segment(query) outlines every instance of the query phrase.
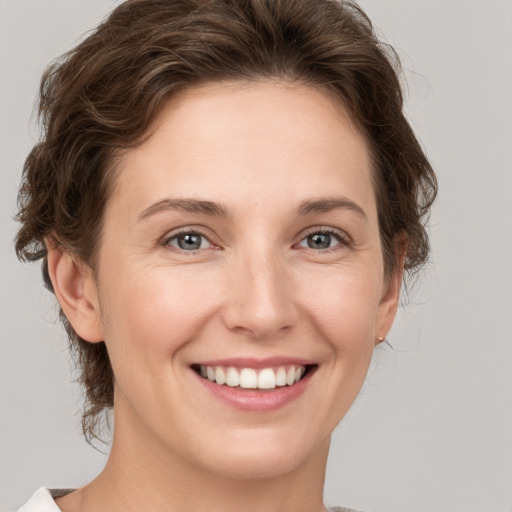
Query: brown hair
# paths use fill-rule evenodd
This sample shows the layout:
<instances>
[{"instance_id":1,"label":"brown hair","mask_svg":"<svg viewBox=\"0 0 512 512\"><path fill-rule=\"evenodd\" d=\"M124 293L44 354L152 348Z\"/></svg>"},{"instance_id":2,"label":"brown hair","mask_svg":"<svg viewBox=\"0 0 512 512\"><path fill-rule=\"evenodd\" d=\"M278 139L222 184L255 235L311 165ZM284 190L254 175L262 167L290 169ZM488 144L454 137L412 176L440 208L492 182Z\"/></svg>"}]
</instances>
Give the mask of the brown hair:
<instances>
[{"instance_id":1,"label":"brown hair","mask_svg":"<svg viewBox=\"0 0 512 512\"><path fill-rule=\"evenodd\" d=\"M411 274L426 262L429 251L425 222L437 189L435 175L403 113L403 99L399 79L400 67L395 51L379 41L369 19L357 5L351 2L331 0L129 0L118 7L90 36L46 70L41 80L39 110L44 130L41 142L34 146L26 161L20 190L18 219L21 223L15 246L19 259L34 261L42 258L45 284L52 290L47 267L45 237L62 243L94 269L94 258L101 235L102 215L113 184L112 162L117 149L133 147L139 142L162 104L172 93L195 84L225 80L253 80L266 77L326 88L340 99L366 137L373 156L380 229L385 266L388 275L398 269L397 240L407 240L405 269ZM86 439L96 437L100 413L113 405L114 378L105 343L89 343L78 336L61 310L61 318L69 336L86 394L86 404L82 425Z\"/></svg>"}]
</instances>

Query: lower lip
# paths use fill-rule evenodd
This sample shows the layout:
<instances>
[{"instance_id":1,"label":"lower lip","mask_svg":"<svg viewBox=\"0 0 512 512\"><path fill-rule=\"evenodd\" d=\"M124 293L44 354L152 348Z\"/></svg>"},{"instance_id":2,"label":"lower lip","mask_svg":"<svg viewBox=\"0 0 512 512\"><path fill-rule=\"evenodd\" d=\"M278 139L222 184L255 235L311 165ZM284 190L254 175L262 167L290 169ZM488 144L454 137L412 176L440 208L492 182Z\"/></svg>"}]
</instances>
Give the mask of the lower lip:
<instances>
[{"instance_id":1,"label":"lower lip","mask_svg":"<svg viewBox=\"0 0 512 512\"><path fill-rule=\"evenodd\" d=\"M306 375L298 382L290 386L277 387L270 390L265 390L245 389L237 387L231 387L224 385L219 385L207 379L202 377L194 371L201 384L210 392L219 399L235 408L248 411L270 411L278 409L298 398L304 392L317 368L316 366L309 369Z\"/></svg>"}]
</instances>

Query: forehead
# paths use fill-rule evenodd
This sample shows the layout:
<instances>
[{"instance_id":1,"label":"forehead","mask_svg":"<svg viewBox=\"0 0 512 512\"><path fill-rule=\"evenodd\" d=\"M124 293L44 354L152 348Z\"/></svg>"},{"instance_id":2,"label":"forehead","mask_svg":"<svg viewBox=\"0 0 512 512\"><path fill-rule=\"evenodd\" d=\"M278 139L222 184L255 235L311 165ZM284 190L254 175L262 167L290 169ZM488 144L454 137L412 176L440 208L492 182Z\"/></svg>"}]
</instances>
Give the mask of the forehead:
<instances>
[{"instance_id":1,"label":"forehead","mask_svg":"<svg viewBox=\"0 0 512 512\"><path fill-rule=\"evenodd\" d=\"M222 202L235 208L256 202L265 203L277 198L281 204L302 202L305 195L316 196L349 195L371 214L374 204L370 154L364 138L341 103L326 91L312 87L284 82L262 80L255 82L237 82L206 84L185 90L170 99L162 108L141 145L124 153L117 164L118 180L111 202L130 198L140 210L165 195L197 198Z\"/></svg>"}]
</instances>

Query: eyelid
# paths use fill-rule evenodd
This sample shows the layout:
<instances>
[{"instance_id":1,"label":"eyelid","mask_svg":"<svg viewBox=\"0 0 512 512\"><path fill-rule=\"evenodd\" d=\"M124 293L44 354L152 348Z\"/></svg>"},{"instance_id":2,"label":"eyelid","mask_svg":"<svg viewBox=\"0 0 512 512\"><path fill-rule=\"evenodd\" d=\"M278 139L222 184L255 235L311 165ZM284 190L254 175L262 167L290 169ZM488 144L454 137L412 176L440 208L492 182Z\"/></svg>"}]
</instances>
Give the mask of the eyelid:
<instances>
[{"instance_id":1,"label":"eyelid","mask_svg":"<svg viewBox=\"0 0 512 512\"><path fill-rule=\"evenodd\" d=\"M330 227L324 226L316 226L309 228L301 234L301 237L297 245L304 241L308 236L319 233L320 234L326 234L333 235L338 238L339 242L337 246L326 249L320 250L310 249L316 252L326 252L338 249L342 246L343 247L349 246L352 244L352 240L350 236L344 231L337 228Z\"/></svg>"},{"instance_id":2,"label":"eyelid","mask_svg":"<svg viewBox=\"0 0 512 512\"><path fill-rule=\"evenodd\" d=\"M221 247L212 241L212 236L207 230L200 226L183 226L170 231L160 239L159 244L176 252L192 255L210 249L220 249ZM339 240L339 244L331 248L320 250L310 249L316 252L326 252L333 251L342 247L350 246L353 243L351 237L344 231L337 228L325 226L312 226L301 233L299 241L294 247L303 241L309 236L316 233L334 235ZM209 242L211 247L204 249L200 249L188 251L183 250L170 245L169 241L183 234L197 234L202 236Z\"/></svg>"},{"instance_id":3,"label":"eyelid","mask_svg":"<svg viewBox=\"0 0 512 512\"><path fill-rule=\"evenodd\" d=\"M184 226L170 231L161 238L159 244L170 250L183 254L185 253L191 255L210 249L220 249L212 240L211 234L206 232L206 230L200 227L196 226ZM186 251L176 247L172 246L169 242L173 239L184 234L195 234L203 236L209 243L211 247L207 249L201 249Z\"/></svg>"}]
</instances>

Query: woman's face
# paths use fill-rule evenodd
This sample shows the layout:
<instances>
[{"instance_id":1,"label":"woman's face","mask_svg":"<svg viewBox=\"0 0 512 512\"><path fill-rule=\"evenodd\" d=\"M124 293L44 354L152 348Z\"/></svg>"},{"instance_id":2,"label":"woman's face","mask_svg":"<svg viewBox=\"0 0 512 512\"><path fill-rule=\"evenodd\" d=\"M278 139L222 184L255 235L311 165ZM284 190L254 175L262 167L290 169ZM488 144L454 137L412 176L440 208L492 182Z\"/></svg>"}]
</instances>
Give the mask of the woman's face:
<instances>
[{"instance_id":1,"label":"woman's face","mask_svg":"<svg viewBox=\"0 0 512 512\"><path fill-rule=\"evenodd\" d=\"M272 476L296 469L317 453L326 454L331 432L353 403L366 375L376 338L386 335L395 314L400 279L385 280L369 154L363 138L340 105L318 89L278 82L263 81L250 83L209 84L191 89L170 100L154 123L151 136L139 147L126 151L117 164L117 182L105 212L102 240L98 255L97 310L115 374L116 435L156 453L165 454L217 474L237 477ZM304 366L304 379L290 385Z\"/></svg>"}]
</instances>

